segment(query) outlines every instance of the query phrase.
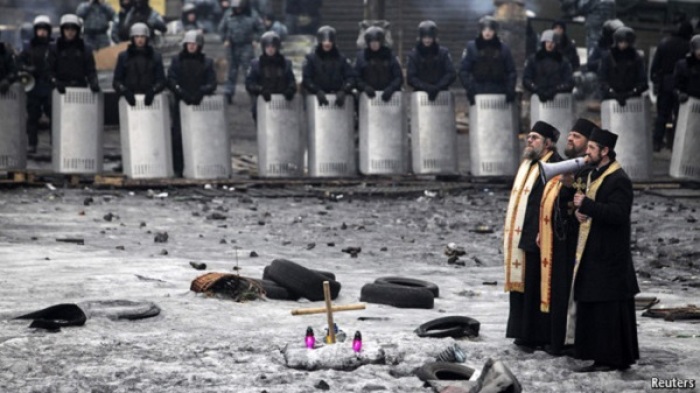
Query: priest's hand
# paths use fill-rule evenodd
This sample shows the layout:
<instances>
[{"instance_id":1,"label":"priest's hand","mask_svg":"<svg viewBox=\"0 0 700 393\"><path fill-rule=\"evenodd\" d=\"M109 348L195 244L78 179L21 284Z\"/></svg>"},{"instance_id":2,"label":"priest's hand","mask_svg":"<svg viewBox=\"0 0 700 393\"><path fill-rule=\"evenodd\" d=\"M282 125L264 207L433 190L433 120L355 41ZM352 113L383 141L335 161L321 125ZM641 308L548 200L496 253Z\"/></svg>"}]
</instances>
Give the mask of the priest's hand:
<instances>
[{"instance_id":1,"label":"priest's hand","mask_svg":"<svg viewBox=\"0 0 700 393\"><path fill-rule=\"evenodd\" d=\"M575 211L575 215L577 219L580 223L584 223L589 220L589 217L581 213L577 210Z\"/></svg>"},{"instance_id":2,"label":"priest's hand","mask_svg":"<svg viewBox=\"0 0 700 393\"><path fill-rule=\"evenodd\" d=\"M539 247L537 248L541 248L540 239L540 234L539 231L536 237L536 245Z\"/></svg>"},{"instance_id":3,"label":"priest's hand","mask_svg":"<svg viewBox=\"0 0 700 393\"><path fill-rule=\"evenodd\" d=\"M582 193L576 193L574 196L573 202L575 207L580 208L583 202L583 200L587 197Z\"/></svg>"}]
</instances>

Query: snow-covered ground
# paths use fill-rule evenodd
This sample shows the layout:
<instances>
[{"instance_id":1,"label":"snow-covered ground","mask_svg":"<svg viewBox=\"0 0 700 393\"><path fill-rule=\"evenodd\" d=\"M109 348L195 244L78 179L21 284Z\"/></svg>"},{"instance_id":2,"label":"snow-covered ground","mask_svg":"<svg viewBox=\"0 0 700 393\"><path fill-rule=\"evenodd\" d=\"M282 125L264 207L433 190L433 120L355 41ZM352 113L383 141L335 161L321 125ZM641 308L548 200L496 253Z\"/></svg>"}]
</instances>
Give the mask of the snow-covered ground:
<instances>
[{"instance_id":1,"label":"snow-covered ground","mask_svg":"<svg viewBox=\"0 0 700 393\"><path fill-rule=\"evenodd\" d=\"M328 201L315 198L241 198L241 193L224 191L172 190L167 198L149 198L146 192L76 190L20 189L0 191L0 392L313 392L321 379L335 392L430 392L411 372L456 341L452 339L421 339L412 330L430 319L450 315L468 315L481 321L480 338L457 340L468 356L466 364L479 370L489 357L502 360L519 379L525 392L626 392L651 391L651 377L700 380L699 325L637 317L642 360L629 371L579 375L569 370L582 362L541 352L522 354L504 337L509 299L502 289L501 230L508 191L472 191L449 197ZM382 276L399 275L433 281L441 287L433 310L400 309L369 304L366 310L336 313L336 323L350 335L360 329L364 339L364 361L373 362L348 372L324 368L328 356L353 358L350 342L310 352L303 348L307 325L321 333L326 318L322 315L291 316L291 309L324 305L310 302L258 301L239 303L197 295L189 291L191 280L203 273L190 268L189 261L206 262L208 271L230 272L237 263L243 275L261 278L263 268L275 258L287 258L311 268L334 271L343 286L336 304L357 303L362 285ZM658 296L663 307L700 303L700 278L699 199L672 200L637 192L633 216L635 260L644 294ZM159 317L133 322L93 317L82 327L64 328L59 334L28 329L29 322L9 318L55 304L110 299L151 300L163 309ZM465 267L449 265L442 251L450 241L466 248ZM340 251L347 246L363 247L357 259ZM478 234L473 231L480 223L494 227L494 234ZM168 243L153 243L156 231L169 233ZM56 238L83 238L85 245L56 242ZM297 364L305 355L317 370L311 371ZM226 216L226 220L206 219L214 210ZM384 320L357 320L360 316L389 318ZM102 218L110 212L116 216L110 222ZM89 196L95 201L87 207L83 202ZM482 284L487 281L498 281L497 287Z\"/></svg>"}]
</instances>

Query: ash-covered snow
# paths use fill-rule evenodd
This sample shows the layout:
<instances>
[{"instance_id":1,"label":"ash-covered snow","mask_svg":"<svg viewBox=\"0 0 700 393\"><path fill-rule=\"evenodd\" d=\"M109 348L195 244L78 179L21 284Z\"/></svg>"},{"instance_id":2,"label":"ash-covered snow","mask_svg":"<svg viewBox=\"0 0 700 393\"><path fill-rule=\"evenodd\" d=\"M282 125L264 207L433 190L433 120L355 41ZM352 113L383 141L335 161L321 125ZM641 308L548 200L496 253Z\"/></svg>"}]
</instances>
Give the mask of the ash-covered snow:
<instances>
[{"instance_id":1,"label":"ash-covered snow","mask_svg":"<svg viewBox=\"0 0 700 393\"><path fill-rule=\"evenodd\" d=\"M626 392L651 391L651 377L700 380L699 325L686 322L669 322L637 316L642 360L628 372L573 374L570 369L583 363L566 357L554 358L543 352L519 353L505 336L509 297L502 291L502 224L508 191L473 191L443 198L418 198L326 201L313 198L239 199L236 192L194 189L170 190L167 198L149 198L147 192L75 190L18 189L0 191L0 392L315 392L324 380L333 392L389 391L394 392L431 392L412 373L453 343L454 339L420 339L412 331L427 320L449 315L468 315L481 321L480 338L456 340L467 355L466 364L479 371L489 357L502 360L519 379L525 392ZM242 304L190 293L190 282L203 272L194 270L188 262L206 262L207 271L231 272L237 264L243 275L260 278L264 267L276 258L286 258L311 268L333 271L344 287L334 304L357 303L362 285L384 275L399 275L434 281L441 289L433 310L402 309L370 304L366 310L335 313L335 320L350 338L359 329L364 338L364 351L357 359L349 341L309 352L303 346L307 325L322 335L325 315L291 316L291 309L324 306L322 302L255 301ZM665 307L700 303L698 225L692 218L700 218L700 199L672 200L637 192L635 200L633 234L635 260L644 294L658 296ZM117 299L153 301L163 310L158 317L137 321L120 321L94 315L83 327L64 328L60 333L37 332L11 317L59 303ZM449 265L443 251L449 242L465 248L464 267ZM57 238L83 238L86 245L55 242ZM347 247L362 247L356 259L340 250ZM168 243L153 243L157 232L168 232ZM478 225L492 226L494 234L474 233ZM225 220L206 220L215 211L227 216ZM87 207L83 202L88 196L95 200ZM498 286L482 285L486 281L498 281ZM360 321L358 316L380 318ZM111 222L102 218L111 212Z\"/></svg>"}]
</instances>

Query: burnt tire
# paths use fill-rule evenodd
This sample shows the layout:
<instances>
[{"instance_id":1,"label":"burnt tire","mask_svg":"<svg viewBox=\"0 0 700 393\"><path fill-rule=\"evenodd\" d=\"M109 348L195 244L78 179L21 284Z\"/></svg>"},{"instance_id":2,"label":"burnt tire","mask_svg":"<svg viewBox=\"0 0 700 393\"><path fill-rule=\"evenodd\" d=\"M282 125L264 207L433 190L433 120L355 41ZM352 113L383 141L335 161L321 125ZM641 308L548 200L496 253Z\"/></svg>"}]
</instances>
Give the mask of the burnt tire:
<instances>
[{"instance_id":1,"label":"burnt tire","mask_svg":"<svg viewBox=\"0 0 700 393\"><path fill-rule=\"evenodd\" d=\"M336 276L334 273L326 271L310 269L308 269L319 274L331 280L336 280ZM264 268L262 279L263 277L263 280L272 280L269 275L269 265Z\"/></svg>"},{"instance_id":2,"label":"burnt tire","mask_svg":"<svg viewBox=\"0 0 700 393\"><path fill-rule=\"evenodd\" d=\"M462 316L449 316L435 319L427 322L419 326L414 332L420 337L435 338L454 337L452 338L473 337L479 337L480 322L473 318Z\"/></svg>"},{"instance_id":3,"label":"burnt tire","mask_svg":"<svg viewBox=\"0 0 700 393\"><path fill-rule=\"evenodd\" d=\"M429 290L433 293L434 297L439 297L439 289L437 285L431 282L415 279L403 277L393 276L388 277L382 277L375 280L375 283L380 284L387 284L410 287L413 288L424 288Z\"/></svg>"},{"instance_id":4,"label":"burnt tire","mask_svg":"<svg viewBox=\"0 0 700 393\"><path fill-rule=\"evenodd\" d=\"M287 300L294 301L298 300L300 296L294 293L279 285L275 282L270 280L262 279L264 280L255 280L262 285L265 292L265 297L269 299L278 300Z\"/></svg>"},{"instance_id":5,"label":"burnt tire","mask_svg":"<svg viewBox=\"0 0 700 393\"><path fill-rule=\"evenodd\" d=\"M469 380L475 372L475 370L466 366L458 364L445 362L428 363L415 371L415 375L422 381L427 381L442 380L446 381L465 380Z\"/></svg>"},{"instance_id":6,"label":"burnt tire","mask_svg":"<svg viewBox=\"0 0 700 393\"><path fill-rule=\"evenodd\" d=\"M424 288L418 288L403 286L371 283L362 286L360 301L370 303L390 305L399 308L409 308L432 309L434 306L434 296L432 292Z\"/></svg>"},{"instance_id":7,"label":"burnt tire","mask_svg":"<svg viewBox=\"0 0 700 393\"><path fill-rule=\"evenodd\" d=\"M282 259L276 259L272 263L268 268L267 274L271 280L290 291L312 301L319 301L324 300L323 285L323 281L329 281L330 286L331 298L336 299L341 289L341 284L334 280L332 280L294 262Z\"/></svg>"}]
</instances>

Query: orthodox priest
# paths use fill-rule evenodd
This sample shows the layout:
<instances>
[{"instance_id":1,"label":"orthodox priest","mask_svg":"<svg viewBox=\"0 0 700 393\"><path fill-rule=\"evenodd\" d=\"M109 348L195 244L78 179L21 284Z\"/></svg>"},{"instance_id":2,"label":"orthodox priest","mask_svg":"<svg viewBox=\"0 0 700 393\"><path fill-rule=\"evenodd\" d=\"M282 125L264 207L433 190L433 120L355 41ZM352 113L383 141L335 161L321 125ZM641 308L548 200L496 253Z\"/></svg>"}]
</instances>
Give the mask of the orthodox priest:
<instances>
[{"instance_id":1,"label":"orthodox priest","mask_svg":"<svg viewBox=\"0 0 700 393\"><path fill-rule=\"evenodd\" d=\"M595 168L588 174L585 194L577 193L574 197L575 214L580 223L574 272L573 303L570 310L570 318L567 328L567 343L573 338L577 358L595 361L592 365L574 371L581 372L597 372L628 369L639 357L634 297L639 291L630 249L631 223L630 217L633 200L632 182L615 158L616 135L606 130L596 129L591 134L586 154L589 164Z\"/></svg>"},{"instance_id":2,"label":"orthodox priest","mask_svg":"<svg viewBox=\"0 0 700 393\"><path fill-rule=\"evenodd\" d=\"M554 356L561 356L564 349L567 315L575 257L575 252L578 235L579 223L574 215L573 198L576 190L585 191L585 176L588 169L582 169L577 173L565 174L552 178L545 186L541 202L539 226L539 242L541 258L541 298L540 311L549 314L551 323L551 340L545 347L545 351ZM571 159L585 156L589 137L596 125L589 120L581 118L577 120L567 137L567 144L564 152L567 158Z\"/></svg>"},{"instance_id":3,"label":"orthodox priest","mask_svg":"<svg viewBox=\"0 0 700 393\"><path fill-rule=\"evenodd\" d=\"M556 162L562 160L556 151L556 143L560 133L556 128L546 122L538 121L527 136L527 145L523 153L523 161L517 173L508 206L504 229L505 281L505 290L510 292L510 309L506 337L515 339L515 344L520 350L530 353L550 342L549 315L540 311L540 250L536 241L539 230L540 205L545 185L541 182L538 162Z\"/></svg>"}]
</instances>

